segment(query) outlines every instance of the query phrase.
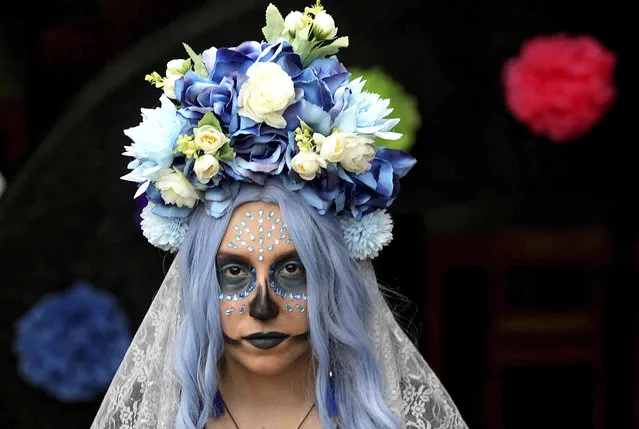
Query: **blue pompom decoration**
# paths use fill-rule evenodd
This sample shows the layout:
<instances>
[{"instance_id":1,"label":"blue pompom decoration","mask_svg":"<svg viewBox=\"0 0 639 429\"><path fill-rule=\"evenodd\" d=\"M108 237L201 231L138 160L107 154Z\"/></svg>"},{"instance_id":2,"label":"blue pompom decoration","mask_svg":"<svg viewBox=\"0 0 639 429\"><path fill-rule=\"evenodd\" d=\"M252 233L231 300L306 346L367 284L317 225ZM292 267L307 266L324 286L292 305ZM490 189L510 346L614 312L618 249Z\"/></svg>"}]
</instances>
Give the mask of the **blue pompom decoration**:
<instances>
[{"instance_id":1,"label":"blue pompom decoration","mask_svg":"<svg viewBox=\"0 0 639 429\"><path fill-rule=\"evenodd\" d=\"M131 341L131 335L126 318L115 297L104 291L97 290L85 282L78 282L68 290L43 297L32 309L17 321L14 347L18 360L18 371L25 380L63 402L89 401L105 391L121 362Z\"/></svg>"}]
</instances>

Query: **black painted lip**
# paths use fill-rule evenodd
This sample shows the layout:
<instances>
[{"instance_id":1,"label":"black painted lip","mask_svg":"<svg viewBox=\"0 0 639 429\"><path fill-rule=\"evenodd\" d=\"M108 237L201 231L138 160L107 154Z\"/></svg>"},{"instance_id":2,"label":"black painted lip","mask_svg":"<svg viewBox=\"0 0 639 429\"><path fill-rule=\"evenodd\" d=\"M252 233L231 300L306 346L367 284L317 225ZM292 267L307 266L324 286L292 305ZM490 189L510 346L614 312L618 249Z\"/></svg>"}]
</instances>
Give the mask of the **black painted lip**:
<instances>
[{"instance_id":1,"label":"black painted lip","mask_svg":"<svg viewBox=\"0 0 639 429\"><path fill-rule=\"evenodd\" d=\"M275 347L281 343L289 337L289 335L279 332L258 332L244 337L244 339L255 347L262 349L270 349Z\"/></svg>"},{"instance_id":2,"label":"black painted lip","mask_svg":"<svg viewBox=\"0 0 639 429\"><path fill-rule=\"evenodd\" d=\"M275 347L287 339L285 338L256 338L254 339L247 339L246 341L253 345L255 347L262 349L270 349Z\"/></svg>"},{"instance_id":3,"label":"black painted lip","mask_svg":"<svg viewBox=\"0 0 639 429\"><path fill-rule=\"evenodd\" d=\"M260 332L254 333L244 337L245 340L260 339L284 339L289 337L289 335L281 332L273 331L271 332Z\"/></svg>"}]
</instances>

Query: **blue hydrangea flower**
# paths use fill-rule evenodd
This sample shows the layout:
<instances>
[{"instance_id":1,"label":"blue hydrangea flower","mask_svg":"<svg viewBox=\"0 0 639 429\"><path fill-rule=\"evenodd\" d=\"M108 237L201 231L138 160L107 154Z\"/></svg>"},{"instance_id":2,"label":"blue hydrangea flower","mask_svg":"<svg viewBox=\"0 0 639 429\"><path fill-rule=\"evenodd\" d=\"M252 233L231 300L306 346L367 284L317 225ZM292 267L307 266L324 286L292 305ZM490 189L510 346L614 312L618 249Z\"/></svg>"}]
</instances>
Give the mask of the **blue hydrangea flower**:
<instances>
[{"instance_id":1,"label":"blue hydrangea flower","mask_svg":"<svg viewBox=\"0 0 639 429\"><path fill-rule=\"evenodd\" d=\"M394 140L400 138L401 134L389 131L398 123L400 119L389 119L385 117L393 111L388 108L390 100L381 99L378 94L363 91L364 82L361 78L357 78L345 86L339 88L335 95L335 104L331 111L331 115L335 118L333 126L343 132L348 132L371 135L388 140Z\"/></svg>"},{"instance_id":2,"label":"blue hydrangea flower","mask_svg":"<svg viewBox=\"0 0 639 429\"><path fill-rule=\"evenodd\" d=\"M154 202L150 201L142 211L141 216L142 220L140 224L143 234L151 244L165 251L176 252L183 241L189 225L189 217L177 216L171 216L167 211L158 211L160 208L168 206L156 205Z\"/></svg>"},{"instance_id":3,"label":"blue hydrangea flower","mask_svg":"<svg viewBox=\"0 0 639 429\"><path fill-rule=\"evenodd\" d=\"M405 176L416 163L415 158L403 151L381 147L377 152L375 157L371 162L371 169L364 173L358 174L352 173L333 163L329 163L328 168L315 180L303 183L301 189L296 189L309 205L317 209L320 214L324 214L330 211L338 215L344 215L359 219L363 216L376 210L386 208L391 205L398 195L400 187L399 179Z\"/></svg>"},{"instance_id":4,"label":"blue hydrangea flower","mask_svg":"<svg viewBox=\"0 0 639 429\"><path fill-rule=\"evenodd\" d=\"M378 210L364 216L359 220L349 217L343 217L338 220L343 233L345 243L351 254L357 259L368 259L377 257L382 249L391 242L393 237L392 232L393 224L392 219L386 210Z\"/></svg>"},{"instance_id":5,"label":"blue hydrangea flower","mask_svg":"<svg viewBox=\"0 0 639 429\"><path fill-rule=\"evenodd\" d=\"M26 314L17 321L14 347L18 360L18 370L22 377L30 383L44 390L54 397L64 402L87 401L102 393L108 386L120 363L130 343L131 337L126 318L115 297L104 291L97 290L87 283L79 282L66 291L45 296Z\"/></svg>"},{"instance_id":6,"label":"blue hydrangea flower","mask_svg":"<svg viewBox=\"0 0 639 429\"><path fill-rule=\"evenodd\" d=\"M128 168L133 170L121 179L143 184L138 189L135 195L136 198L144 193L151 181L156 180L161 171L170 167L173 162L177 137L193 126L188 120L177 114L177 109L167 96L160 96L161 107L153 109L141 109L143 120L138 126L125 130L124 134L133 140L133 144L125 147L124 155L136 158L128 164Z\"/></svg>"}]
</instances>

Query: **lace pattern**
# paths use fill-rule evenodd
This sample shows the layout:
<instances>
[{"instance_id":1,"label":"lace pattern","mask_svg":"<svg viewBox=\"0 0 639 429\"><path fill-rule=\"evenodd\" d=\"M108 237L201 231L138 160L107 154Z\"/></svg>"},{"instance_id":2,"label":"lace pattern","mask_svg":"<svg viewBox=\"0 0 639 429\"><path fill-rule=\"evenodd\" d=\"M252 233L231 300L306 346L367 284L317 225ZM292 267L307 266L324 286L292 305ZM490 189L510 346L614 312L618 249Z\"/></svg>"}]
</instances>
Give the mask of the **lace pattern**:
<instances>
[{"instance_id":1,"label":"lace pattern","mask_svg":"<svg viewBox=\"0 0 639 429\"><path fill-rule=\"evenodd\" d=\"M173 371L173 353L181 316L178 272L174 261L133 340L131 345L106 394L90 429L174 429L179 400L179 383ZM385 399L405 429L468 429L452 400L437 377L395 320L381 293L377 291L376 311L370 334L378 361L383 363L381 367L383 378ZM368 283L377 288L375 273L370 262L364 262L361 266Z\"/></svg>"}]
</instances>

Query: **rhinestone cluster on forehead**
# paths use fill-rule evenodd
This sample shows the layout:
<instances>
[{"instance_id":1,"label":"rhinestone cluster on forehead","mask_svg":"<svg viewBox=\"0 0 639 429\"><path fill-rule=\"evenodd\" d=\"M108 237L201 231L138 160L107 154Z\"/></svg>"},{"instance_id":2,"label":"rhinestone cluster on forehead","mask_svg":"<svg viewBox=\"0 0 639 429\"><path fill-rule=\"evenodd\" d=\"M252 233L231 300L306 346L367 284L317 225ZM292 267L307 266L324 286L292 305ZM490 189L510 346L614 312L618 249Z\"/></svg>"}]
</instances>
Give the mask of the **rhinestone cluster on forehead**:
<instances>
[{"instance_id":1,"label":"rhinestone cluster on forehead","mask_svg":"<svg viewBox=\"0 0 639 429\"><path fill-rule=\"evenodd\" d=\"M258 251L258 260L264 260L263 251L272 251L274 247L283 242L289 244L291 240L286 231L288 226L271 210L268 215L264 217L265 212L262 208L257 211L259 225L257 231L252 231L245 219L241 220L239 225L233 225L236 240L228 242L228 247L237 249L241 246L246 247L249 252ZM252 221L256 221L256 217L248 210L244 216ZM265 241L269 242L265 245Z\"/></svg>"}]
</instances>

